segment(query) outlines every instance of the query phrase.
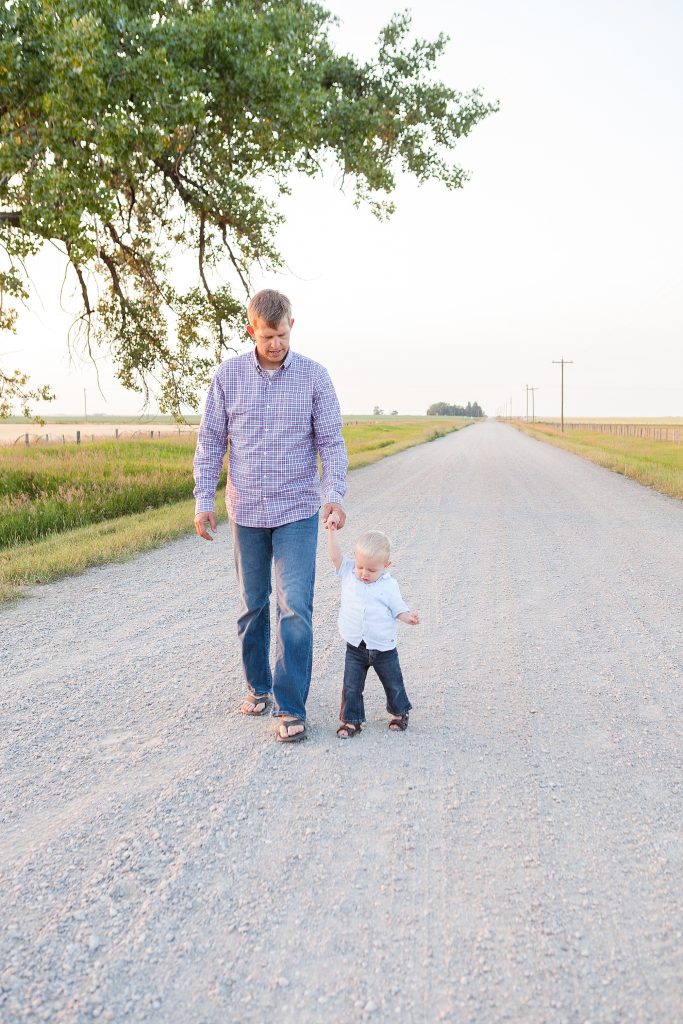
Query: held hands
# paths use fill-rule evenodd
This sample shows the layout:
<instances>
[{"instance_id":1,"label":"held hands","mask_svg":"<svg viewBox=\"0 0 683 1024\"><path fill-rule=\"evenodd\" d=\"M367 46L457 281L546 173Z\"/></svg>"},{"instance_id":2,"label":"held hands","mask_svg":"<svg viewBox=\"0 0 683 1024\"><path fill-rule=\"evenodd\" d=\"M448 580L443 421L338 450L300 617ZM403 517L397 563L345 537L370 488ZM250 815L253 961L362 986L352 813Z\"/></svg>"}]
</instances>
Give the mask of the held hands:
<instances>
[{"instance_id":1,"label":"held hands","mask_svg":"<svg viewBox=\"0 0 683 1024\"><path fill-rule=\"evenodd\" d=\"M401 613L396 617L401 621L407 624L412 625L418 625L420 622L419 614L413 610L408 612Z\"/></svg>"},{"instance_id":2,"label":"held hands","mask_svg":"<svg viewBox=\"0 0 683 1024\"><path fill-rule=\"evenodd\" d=\"M204 540L213 541L214 538L206 531L209 527L214 534L217 530L217 520L214 512L198 512L195 516L194 521L196 533Z\"/></svg>"},{"instance_id":3,"label":"held hands","mask_svg":"<svg viewBox=\"0 0 683 1024\"><path fill-rule=\"evenodd\" d=\"M342 529L345 523L346 515L342 507L335 503L326 503L322 509L322 517L324 529Z\"/></svg>"},{"instance_id":4,"label":"held hands","mask_svg":"<svg viewBox=\"0 0 683 1024\"><path fill-rule=\"evenodd\" d=\"M323 510L323 523L328 532L327 535L327 547L329 556L332 563L337 571L342 563L343 557L339 540L337 534L339 529L343 526L345 517L342 509L338 506L326 506Z\"/></svg>"}]
</instances>

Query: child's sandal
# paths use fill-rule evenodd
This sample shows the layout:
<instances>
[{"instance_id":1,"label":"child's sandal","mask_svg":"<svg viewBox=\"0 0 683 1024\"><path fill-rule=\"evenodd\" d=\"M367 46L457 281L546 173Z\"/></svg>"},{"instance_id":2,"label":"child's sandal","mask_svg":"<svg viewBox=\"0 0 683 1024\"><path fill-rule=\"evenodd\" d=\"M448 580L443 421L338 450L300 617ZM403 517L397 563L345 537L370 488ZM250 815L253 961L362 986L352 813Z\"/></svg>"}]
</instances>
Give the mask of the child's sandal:
<instances>
[{"instance_id":1,"label":"child's sandal","mask_svg":"<svg viewBox=\"0 0 683 1024\"><path fill-rule=\"evenodd\" d=\"M394 717L389 721L388 725L389 731L405 731L408 726L409 713L407 712L401 716Z\"/></svg>"},{"instance_id":2,"label":"child's sandal","mask_svg":"<svg viewBox=\"0 0 683 1024\"><path fill-rule=\"evenodd\" d=\"M362 730L360 724L346 723L342 722L336 731L337 736L342 739L352 738L360 734Z\"/></svg>"}]
</instances>

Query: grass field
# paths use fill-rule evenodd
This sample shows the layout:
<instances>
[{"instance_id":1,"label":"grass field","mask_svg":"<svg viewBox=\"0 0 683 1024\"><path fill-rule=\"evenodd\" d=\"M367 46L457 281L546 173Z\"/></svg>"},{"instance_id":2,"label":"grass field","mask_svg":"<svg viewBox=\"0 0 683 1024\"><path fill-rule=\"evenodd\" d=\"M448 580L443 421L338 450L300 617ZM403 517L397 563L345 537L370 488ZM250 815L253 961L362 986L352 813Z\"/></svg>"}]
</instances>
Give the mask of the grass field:
<instances>
[{"instance_id":1,"label":"grass field","mask_svg":"<svg viewBox=\"0 0 683 1024\"><path fill-rule=\"evenodd\" d=\"M559 427L537 423L533 425L518 421L512 421L517 428L531 436L569 450L598 464L675 498L683 498L683 444L674 442L658 441L577 430L561 433Z\"/></svg>"},{"instance_id":2,"label":"grass field","mask_svg":"<svg viewBox=\"0 0 683 1024\"><path fill-rule=\"evenodd\" d=\"M176 422L172 416L163 414L155 415L141 415L137 417L99 414L94 414L87 417L75 415L51 415L43 417L46 428L52 424L77 423L84 426L91 424L122 424L133 425L141 429L158 425L175 425ZM33 429L35 425L35 420L31 418L22 416L11 416L5 418L2 422L8 424L22 426ZM201 417L197 415L189 415L185 417L188 424L199 424Z\"/></svg>"},{"instance_id":3,"label":"grass field","mask_svg":"<svg viewBox=\"0 0 683 1024\"><path fill-rule=\"evenodd\" d=\"M134 441L121 442L105 441L80 446L72 445L0 449L0 549L80 527L157 508L190 497L192 492L191 466L194 443L189 437L176 440Z\"/></svg>"},{"instance_id":4,"label":"grass field","mask_svg":"<svg viewBox=\"0 0 683 1024\"><path fill-rule=\"evenodd\" d=\"M132 441L103 441L80 445L0 448L0 601L15 597L23 586L51 580L148 549L193 529L192 473L193 437ZM454 418L381 418L350 418L343 428L351 468L357 468L458 429L472 422ZM225 470L220 479L219 490L225 487ZM218 497L219 517L223 501Z\"/></svg>"}]
</instances>

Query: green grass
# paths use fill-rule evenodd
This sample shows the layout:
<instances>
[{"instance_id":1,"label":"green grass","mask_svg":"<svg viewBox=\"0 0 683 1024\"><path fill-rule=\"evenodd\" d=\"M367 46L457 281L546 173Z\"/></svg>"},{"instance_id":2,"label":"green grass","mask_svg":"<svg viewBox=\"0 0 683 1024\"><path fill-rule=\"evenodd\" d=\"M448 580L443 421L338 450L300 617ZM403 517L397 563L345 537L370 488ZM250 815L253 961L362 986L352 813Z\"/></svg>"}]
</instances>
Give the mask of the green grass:
<instances>
[{"instance_id":1,"label":"green grass","mask_svg":"<svg viewBox=\"0 0 683 1024\"><path fill-rule=\"evenodd\" d=\"M161 507L191 496L194 441L191 437L150 441L103 441L85 445L61 445L29 448L17 447L0 448L0 549L92 524Z\"/></svg>"},{"instance_id":2,"label":"green grass","mask_svg":"<svg viewBox=\"0 0 683 1024\"><path fill-rule=\"evenodd\" d=\"M365 421L357 419L345 423L343 429L351 469L367 465L412 446L434 440L473 421L454 418L423 417L418 419L394 419L388 418Z\"/></svg>"},{"instance_id":3,"label":"green grass","mask_svg":"<svg viewBox=\"0 0 683 1024\"><path fill-rule=\"evenodd\" d=\"M88 567L126 558L193 530L192 467L195 440L188 436L145 440L109 440L81 445L0 448L0 601L15 598L24 587L80 572ZM471 421L428 417L394 420L387 417L380 421L353 421L344 425L350 468L362 466L467 425ZM221 473L219 492L225 487L225 471ZM219 495L216 507L224 505Z\"/></svg>"},{"instance_id":4,"label":"green grass","mask_svg":"<svg viewBox=\"0 0 683 1024\"><path fill-rule=\"evenodd\" d=\"M192 530L194 499L186 500L151 511L128 515L49 536L36 542L18 545L0 552L0 603L17 598L25 587L54 580L80 572L91 567L125 559L139 552L153 548ZM225 513L219 510L219 519L226 519Z\"/></svg>"},{"instance_id":5,"label":"green grass","mask_svg":"<svg viewBox=\"0 0 683 1024\"><path fill-rule=\"evenodd\" d=\"M563 448L675 498L683 498L683 443L659 441L579 430L573 430L562 434L559 428L544 424L530 425L516 421L515 426L531 436Z\"/></svg>"}]
</instances>

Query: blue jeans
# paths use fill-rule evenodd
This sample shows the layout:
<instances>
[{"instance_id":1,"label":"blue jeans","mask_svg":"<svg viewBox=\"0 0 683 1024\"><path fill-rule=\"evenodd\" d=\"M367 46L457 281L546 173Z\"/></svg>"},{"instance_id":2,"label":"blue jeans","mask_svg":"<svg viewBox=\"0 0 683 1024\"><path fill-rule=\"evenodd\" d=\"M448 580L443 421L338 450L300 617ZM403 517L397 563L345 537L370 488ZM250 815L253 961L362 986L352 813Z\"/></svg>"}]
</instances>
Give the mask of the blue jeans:
<instances>
[{"instance_id":1,"label":"blue jeans","mask_svg":"<svg viewBox=\"0 0 683 1024\"><path fill-rule=\"evenodd\" d=\"M368 668L373 667L378 676L386 694L386 709L392 716L399 717L412 708L405 689L402 673L396 648L386 651L381 651L367 648L364 641L357 647L347 643L340 713L340 720L349 724L360 725L365 721L363 694Z\"/></svg>"},{"instance_id":2,"label":"blue jeans","mask_svg":"<svg viewBox=\"0 0 683 1024\"><path fill-rule=\"evenodd\" d=\"M311 517L273 528L247 527L231 522L234 556L241 599L238 630L247 685L252 694L273 694L275 716L290 716L306 719L305 705L310 685L312 661L312 611L318 526L318 513ZM274 674L269 665L271 566L274 566L277 614L276 618L277 636Z\"/></svg>"}]
</instances>

